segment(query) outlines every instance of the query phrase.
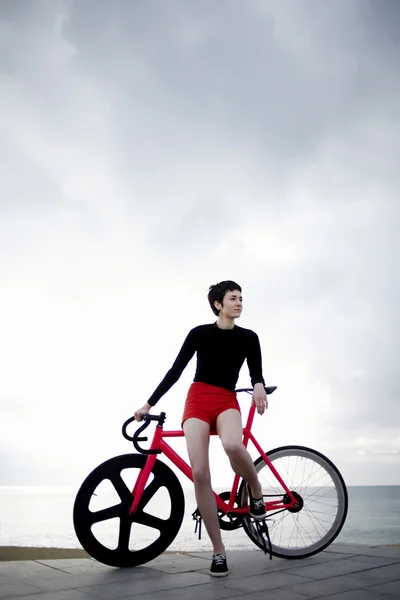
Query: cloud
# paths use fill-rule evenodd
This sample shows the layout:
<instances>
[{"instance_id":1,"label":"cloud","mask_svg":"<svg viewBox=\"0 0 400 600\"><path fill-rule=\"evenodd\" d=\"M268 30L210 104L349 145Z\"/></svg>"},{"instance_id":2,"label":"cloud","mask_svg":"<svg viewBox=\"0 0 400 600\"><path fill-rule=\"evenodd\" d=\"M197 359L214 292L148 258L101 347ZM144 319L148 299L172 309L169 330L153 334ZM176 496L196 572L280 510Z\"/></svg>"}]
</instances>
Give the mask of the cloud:
<instances>
[{"instance_id":1,"label":"cloud","mask_svg":"<svg viewBox=\"0 0 400 600\"><path fill-rule=\"evenodd\" d=\"M170 366L189 328L212 319L206 300L207 286L229 276L243 285L246 305L241 325L256 329L262 341L266 378L279 389L271 402L271 417L281 424L269 441L292 440L346 448L357 439L395 439L400 425L398 361L398 205L399 105L397 3L351 2L248 2L245 7L224 1L189 4L178 0L153 7L148 2L87 2L3 2L0 9L0 174L3 188L0 196L1 358L6 367L0 393L8 418L17 397L22 412L39 424L51 403L70 402L72 416L79 407L83 427L68 418L77 433L89 425L93 405L98 403L106 427L110 397L121 398L113 424L116 444L121 422L132 406L132 397L145 400ZM190 379L192 365L166 399L173 420L180 421L179 402ZM369 452L367 445L355 444L351 451ZM382 452L398 451L395 443L382 447ZM40 431L51 440L47 423ZM32 406L41 406L36 418Z\"/></svg>"}]
</instances>

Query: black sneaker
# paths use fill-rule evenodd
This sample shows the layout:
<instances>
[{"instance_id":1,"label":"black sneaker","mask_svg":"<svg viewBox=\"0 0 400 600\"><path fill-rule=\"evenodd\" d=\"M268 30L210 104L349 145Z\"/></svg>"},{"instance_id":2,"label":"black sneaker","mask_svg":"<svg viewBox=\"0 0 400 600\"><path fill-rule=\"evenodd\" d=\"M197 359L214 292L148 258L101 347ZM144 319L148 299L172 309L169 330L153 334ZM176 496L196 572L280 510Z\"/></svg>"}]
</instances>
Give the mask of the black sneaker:
<instances>
[{"instance_id":1,"label":"black sneaker","mask_svg":"<svg viewBox=\"0 0 400 600\"><path fill-rule=\"evenodd\" d=\"M228 568L227 564L226 555L218 553L213 555L211 566L209 572L211 576L218 577L223 577L228 575Z\"/></svg>"},{"instance_id":2,"label":"black sneaker","mask_svg":"<svg viewBox=\"0 0 400 600\"><path fill-rule=\"evenodd\" d=\"M252 497L250 486L247 486L250 503L250 507L249 512L250 516L256 519L262 519L266 517L266 509L263 497L256 499Z\"/></svg>"}]
</instances>

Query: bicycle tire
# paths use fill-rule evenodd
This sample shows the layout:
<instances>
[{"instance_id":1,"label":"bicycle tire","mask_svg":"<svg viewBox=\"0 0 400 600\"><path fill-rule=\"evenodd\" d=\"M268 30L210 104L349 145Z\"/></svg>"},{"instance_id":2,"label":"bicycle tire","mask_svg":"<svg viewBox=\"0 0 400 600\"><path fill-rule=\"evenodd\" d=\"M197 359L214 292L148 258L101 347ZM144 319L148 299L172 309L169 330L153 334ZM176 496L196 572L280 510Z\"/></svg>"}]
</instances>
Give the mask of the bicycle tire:
<instances>
[{"instance_id":1,"label":"bicycle tire","mask_svg":"<svg viewBox=\"0 0 400 600\"><path fill-rule=\"evenodd\" d=\"M282 446L266 453L268 457L273 463L281 458L306 459L312 460L330 475L336 492L338 506L330 527L321 538L308 545L301 547L287 547L274 542L274 526L268 526L272 545L269 549L274 556L289 559L298 559L310 557L327 548L337 537L342 529L346 519L348 507L348 497L346 485L340 472L333 462L320 452L303 446ZM261 539L251 518L245 517L243 521L243 527L247 535L259 548L264 549L265 540ZM301 511L305 510L305 518L309 519L317 532L317 527L310 516L309 505L319 501L313 492L311 502L303 498L304 505L297 515L301 515ZM241 507L248 505L246 483L242 480L238 494ZM253 463L259 476L264 467L268 474L273 474L261 456ZM286 479L286 483L292 492L296 490L296 485L290 488L290 482ZM283 497L285 493L274 477L275 485L281 489ZM281 476L285 481L285 475L274 464ZM281 513L285 518L290 514L287 510ZM326 493L324 497L324 500L331 500ZM333 504L327 502L327 506L334 508ZM297 489L302 489L303 482ZM315 519L321 521L320 516ZM270 517L267 512L267 519ZM292 537L292 532L289 544Z\"/></svg>"},{"instance_id":2,"label":"bicycle tire","mask_svg":"<svg viewBox=\"0 0 400 600\"><path fill-rule=\"evenodd\" d=\"M101 464L90 473L82 484L75 499L73 511L73 523L78 540L89 555L100 562L115 567L134 567L152 560L164 552L175 538L181 526L184 514L185 504L184 494L179 480L172 470L160 460L156 460L152 471L153 479L144 491L139 507L134 515L129 514L132 503L132 493L123 480L121 474L124 469L142 469L145 465L147 457L137 454L127 454L112 458ZM93 495L100 484L106 480L110 481L121 500L120 504L93 513L89 507ZM118 544L116 548L109 548L98 540L92 530L93 525L119 516L119 527ZM147 546L143 548L131 550L129 546L132 524L138 523L160 531L159 537ZM168 519L161 519L143 511L148 503L157 491L162 488L166 488L170 501L171 511Z\"/></svg>"}]
</instances>

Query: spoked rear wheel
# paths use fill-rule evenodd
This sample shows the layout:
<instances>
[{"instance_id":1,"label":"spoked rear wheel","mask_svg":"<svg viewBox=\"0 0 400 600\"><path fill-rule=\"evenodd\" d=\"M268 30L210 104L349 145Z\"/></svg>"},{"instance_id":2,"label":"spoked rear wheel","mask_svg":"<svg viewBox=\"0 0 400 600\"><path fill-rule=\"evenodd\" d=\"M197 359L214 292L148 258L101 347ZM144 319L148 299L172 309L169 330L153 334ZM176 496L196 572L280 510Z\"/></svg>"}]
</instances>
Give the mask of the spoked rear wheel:
<instances>
[{"instance_id":1,"label":"spoked rear wheel","mask_svg":"<svg viewBox=\"0 0 400 600\"><path fill-rule=\"evenodd\" d=\"M95 559L105 564L116 567L132 567L151 561L165 551L175 538L180 528L184 514L184 496L181 484L171 469L161 461L156 461L138 508L134 515L130 515L130 509L133 501L132 492L136 479L146 462L145 455L128 454L115 457L101 464L88 476L79 489L74 503L73 518L76 535L84 549Z\"/></svg>"},{"instance_id":2,"label":"spoked rear wheel","mask_svg":"<svg viewBox=\"0 0 400 600\"><path fill-rule=\"evenodd\" d=\"M348 506L348 498L345 483L336 466L324 455L314 450L299 446L288 446L275 449L266 454L299 503L299 509L285 509L275 515L273 510L267 513L267 524L271 541L271 551L274 556L290 559L309 557L325 549L337 537L345 522ZM262 457L260 457L254 462L263 491L265 501L280 500L285 501L286 493ZM251 518L243 518L243 527L250 538L259 548L264 549L264 542ZM242 482L239 492L240 504L245 507L248 503L246 485Z\"/></svg>"}]
</instances>

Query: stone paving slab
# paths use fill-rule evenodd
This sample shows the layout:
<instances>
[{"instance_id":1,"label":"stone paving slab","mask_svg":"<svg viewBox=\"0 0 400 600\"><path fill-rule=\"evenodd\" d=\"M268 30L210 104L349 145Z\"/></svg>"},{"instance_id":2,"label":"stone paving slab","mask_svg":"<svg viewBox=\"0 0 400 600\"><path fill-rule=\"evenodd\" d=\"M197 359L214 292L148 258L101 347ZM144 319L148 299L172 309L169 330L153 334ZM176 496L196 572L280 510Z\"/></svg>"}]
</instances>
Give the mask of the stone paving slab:
<instances>
[{"instance_id":1,"label":"stone paving slab","mask_svg":"<svg viewBox=\"0 0 400 600\"><path fill-rule=\"evenodd\" d=\"M367 589L372 588L378 591L383 591L382 586L374 586L371 581L366 580L364 573L353 574L331 577L323 580L319 579L307 583L303 583L296 586L288 586L288 591L295 591L311 598L317 597L322 598L333 594L352 591L362 589ZM378 577L374 581L375 584L387 584L387 577L384 576ZM397 588L397 598L400 598L400 583L398 581L393 583ZM390 581L388 585L394 585Z\"/></svg>"},{"instance_id":2,"label":"stone paving slab","mask_svg":"<svg viewBox=\"0 0 400 600\"><path fill-rule=\"evenodd\" d=\"M400 596L400 587L399 582L393 581L395 582L390 582L372 586L368 589L371 591L377 591L388 595L392 598L394 598L398 599Z\"/></svg>"},{"instance_id":3,"label":"stone paving slab","mask_svg":"<svg viewBox=\"0 0 400 600\"><path fill-rule=\"evenodd\" d=\"M208 574L211 553L167 553L144 565L130 569L111 568L92 559L69 559L0 562L0 600L24 599L29 600L136 600L214 600L229 598L236 600L265 600L268 596L276 600L305 600L322 598L328 600L377 600L395 598L400 599L400 548L388 547L348 546L343 544L334 544L325 551L308 559L298 560L270 559L258 549L251 551L232 551L228 552L229 576L224 578L213 578Z\"/></svg>"},{"instance_id":4,"label":"stone paving slab","mask_svg":"<svg viewBox=\"0 0 400 600\"><path fill-rule=\"evenodd\" d=\"M361 590L356 590L337 594L325 596L325 600L388 600L388 596L380 593L374 590L366 589L359 589Z\"/></svg>"}]
</instances>

